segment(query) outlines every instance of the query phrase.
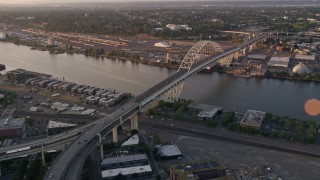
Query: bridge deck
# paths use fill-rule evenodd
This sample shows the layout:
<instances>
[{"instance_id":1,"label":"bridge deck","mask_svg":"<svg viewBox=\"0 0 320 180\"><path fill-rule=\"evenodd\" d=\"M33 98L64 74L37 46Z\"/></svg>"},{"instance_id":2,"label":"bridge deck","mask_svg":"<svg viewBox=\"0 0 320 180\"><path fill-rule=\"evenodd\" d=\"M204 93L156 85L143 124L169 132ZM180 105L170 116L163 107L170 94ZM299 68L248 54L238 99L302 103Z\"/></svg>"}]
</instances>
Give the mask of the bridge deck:
<instances>
[{"instance_id":1,"label":"bridge deck","mask_svg":"<svg viewBox=\"0 0 320 180\"><path fill-rule=\"evenodd\" d=\"M76 161L75 158L79 157L79 154L89 147L96 144L96 140L94 139L98 133L103 131L107 133L111 129L119 125L119 119L123 116L129 113L137 110L138 112L139 106L145 105L146 101L151 100L152 97L161 95L163 93L180 81L197 72L203 69L207 65L223 57L245 48L251 44L260 40L266 37L266 34L254 38L235 47L228 49L221 53L208 57L197 63L193 65L192 69L188 70L184 69L176 73L157 84L149 89L126 104L120 107L109 115L96 121L89 126L87 128L79 137L62 152L54 162L50 170L46 174L45 179L62 179L65 175L68 168L69 171L70 164ZM60 140L52 136L51 140ZM82 170L78 169L75 171L79 172Z\"/></svg>"}]
</instances>

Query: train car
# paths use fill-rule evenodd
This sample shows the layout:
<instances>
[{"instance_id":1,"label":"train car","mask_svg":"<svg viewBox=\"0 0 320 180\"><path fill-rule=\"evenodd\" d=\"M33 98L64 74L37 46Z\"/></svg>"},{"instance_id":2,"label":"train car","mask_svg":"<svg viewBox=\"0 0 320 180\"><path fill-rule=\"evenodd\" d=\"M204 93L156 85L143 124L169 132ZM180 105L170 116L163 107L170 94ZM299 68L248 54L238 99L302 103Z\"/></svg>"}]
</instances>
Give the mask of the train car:
<instances>
[{"instance_id":1,"label":"train car","mask_svg":"<svg viewBox=\"0 0 320 180\"><path fill-rule=\"evenodd\" d=\"M6 154L10 154L19 152L24 151L31 149L30 145L29 147L25 147L17 149L7 151Z\"/></svg>"}]
</instances>

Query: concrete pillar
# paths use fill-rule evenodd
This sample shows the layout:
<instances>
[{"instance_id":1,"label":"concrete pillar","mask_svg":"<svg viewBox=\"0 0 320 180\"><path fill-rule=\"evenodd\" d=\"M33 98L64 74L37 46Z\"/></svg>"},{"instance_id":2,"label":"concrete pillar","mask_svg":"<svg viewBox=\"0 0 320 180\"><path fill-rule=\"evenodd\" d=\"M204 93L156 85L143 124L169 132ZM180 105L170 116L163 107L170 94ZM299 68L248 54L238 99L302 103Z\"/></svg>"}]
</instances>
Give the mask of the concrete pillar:
<instances>
[{"instance_id":1,"label":"concrete pillar","mask_svg":"<svg viewBox=\"0 0 320 180\"><path fill-rule=\"evenodd\" d=\"M249 45L249 52L252 52L253 48L253 44Z\"/></svg>"},{"instance_id":2,"label":"concrete pillar","mask_svg":"<svg viewBox=\"0 0 320 180\"><path fill-rule=\"evenodd\" d=\"M103 150L102 138L100 133L97 134L99 138L100 152L100 157L101 161L104 159Z\"/></svg>"},{"instance_id":3,"label":"concrete pillar","mask_svg":"<svg viewBox=\"0 0 320 180\"><path fill-rule=\"evenodd\" d=\"M131 116L131 129L133 130L134 129L138 130L139 129L138 126L138 114L135 114Z\"/></svg>"},{"instance_id":4,"label":"concrete pillar","mask_svg":"<svg viewBox=\"0 0 320 180\"><path fill-rule=\"evenodd\" d=\"M44 152L43 143L41 143L41 153L43 166L46 166Z\"/></svg>"},{"instance_id":5,"label":"concrete pillar","mask_svg":"<svg viewBox=\"0 0 320 180\"><path fill-rule=\"evenodd\" d=\"M120 125L124 124L123 123L123 120L121 115L120 120Z\"/></svg>"},{"instance_id":6,"label":"concrete pillar","mask_svg":"<svg viewBox=\"0 0 320 180\"><path fill-rule=\"evenodd\" d=\"M240 53L238 51L234 53L234 59L237 60L238 60L239 56Z\"/></svg>"},{"instance_id":7,"label":"concrete pillar","mask_svg":"<svg viewBox=\"0 0 320 180\"><path fill-rule=\"evenodd\" d=\"M116 127L112 129L113 138L113 142L116 143L118 142L118 138L117 127Z\"/></svg>"}]
</instances>

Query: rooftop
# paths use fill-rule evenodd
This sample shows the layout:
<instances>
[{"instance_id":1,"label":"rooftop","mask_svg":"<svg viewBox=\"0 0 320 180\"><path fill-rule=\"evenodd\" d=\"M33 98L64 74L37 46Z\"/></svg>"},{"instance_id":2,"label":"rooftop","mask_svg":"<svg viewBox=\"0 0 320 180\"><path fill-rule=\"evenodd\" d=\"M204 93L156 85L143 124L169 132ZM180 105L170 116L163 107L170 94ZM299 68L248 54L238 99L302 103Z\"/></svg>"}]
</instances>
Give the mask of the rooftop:
<instances>
[{"instance_id":1,"label":"rooftop","mask_svg":"<svg viewBox=\"0 0 320 180\"><path fill-rule=\"evenodd\" d=\"M200 110L215 109L221 109L221 107L218 107L211 105L199 103L192 103L188 105L188 108Z\"/></svg>"},{"instance_id":2,"label":"rooftop","mask_svg":"<svg viewBox=\"0 0 320 180\"><path fill-rule=\"evenodd\" d=\"M80 113L84 115L89 115L95 112L97 110L93 109L88 109L82 112Z\"/></svg>"},{"instance_id":3,"label":"rooftop","mask_svg":"<svg viewBox=\"0 0 320 180\"><path fill-rule=\"evenodd\" d=\"M55 121L50 120L48 123L47 128L48 129L54 128L65 127L69 127L76 126L76 124L66 123Z\"/></svg>"},{"instance_id":4,"label":"rooftop","mask_svg":"<svg viewBox=\"0 0 320 180\"><path fill-rule=\"evenodd\" d=\"M139 136L136 134L134 135L128 139L128 140L121 144L123 145L120 146L124 146L137 145L139 142Z\"/></svg>"},{"instance_id":5,"label":"rooftop","mask_svg":"<svg viewBox=\"0 0 320 180\"><path fill-rule=\"evenodd\" d=\"M147 156L144 154L137 154L135 155L131 155L115 157L105 158L101 163L101 165L106 165L119 163L123 163L132 161L147 160Z\"/></svg>"},{"instance_id":6,"label":"rooftop","mask_svg":"<svg viewBox=\"0 0 320 180\"><path fill-rule=\"evenodd\" d=\"M218 163L219 162L213 161L208 161L204 162L189 163L178 165L173 167L172 169L175 171L192 172L192 173L196 172L200 172L205 170L218 169L225 168Z\"/></svg>"},{"instance_id":7,"label":"rooftop","mask_svg":"<svg viewBox=\"0 0 320 180\"><path fill-rule=\"evenodd\" d=\"M54 109L56 109L60 111L62 111L68 109L69 105L69 104L59 102L55 102L53 103L52 103L51 107Z\"/></svg>"},{"instance_id":8,"label":"rooftop","mask_svg":"<svg viewBox=\"0 0 320 180\"><path fill-rule=\"evenodd\" d=\"M282 67L287 68L289 63L290 59L289 57L271 57L271 58L267 64L268 66L275 67Z\"/></svg>"},{"instance_id":9,"label":"rooftop","mask_svg":"<svg viewBox=\"0 0 320 180\"><path fill-rule=\"evenodd\" d=\"M249 110L245 113L245 114L241 121L240 120L240 125L253 126L259 128L260 128L265 117L266 113L261 111Z\"/></svg>"},{"instance_id":10,"label":"rooftop","mask_svg":"<svg viewBox=\"0 0 320 180\"><path fill-rule=\"evenodd\" d=\"M295 57L296 60L308 60L315 61L316 58L315 55L306 55L296 54Z\"/></svg>"},{"instance_id":11,"label":"rooftop","mask_svg":"<svg viewBox=\"0 0 320 180\"><path fill-rule=\"evenodd\" d=\"M211 118L220 110L222 109L220 108L215 108L211 109L205 109L200 112L197 116L197 117L202 118Z\"/></svg>"},{"instance_id":12,"label":"rooftop","mask_svg":"<svg viewBox=\"0 0 320 180\"><path fill-rule=\"evenodd\" d=\"M20 118L13 118L9 117L5 119L1 119L0 122L0 130L11 129L18 129L23 127L25 122L25 118L24 117Z\"/></svg>"},{"instance_id":13,"label":"rooftop","mask_svg":"<svg viewBox=\"0 0 320 180\"><path fill-rule=\"evenodd\" d=\"M182 154L178 147L176 147L178 146L174 144L172 145L168 145L158 146L159 154L160 152L161 156L169 157L172 156L181 156Z\"/></svg>"},{"instance_id":14,"label":"rooftop","mask_svg":"<svg viewBox=\"0 0 320 180\"><path fill-rule=\"evenodd\" d=\"M128 175L138 173L143 173L152 172L151 166L149 165L145 165L143 166L139 166L124 168L113 169L111 170L106 170L102 171L102 176L103 178L112 177L116 176L120 174L124 175Z\"/></svg>"}]
</instances>

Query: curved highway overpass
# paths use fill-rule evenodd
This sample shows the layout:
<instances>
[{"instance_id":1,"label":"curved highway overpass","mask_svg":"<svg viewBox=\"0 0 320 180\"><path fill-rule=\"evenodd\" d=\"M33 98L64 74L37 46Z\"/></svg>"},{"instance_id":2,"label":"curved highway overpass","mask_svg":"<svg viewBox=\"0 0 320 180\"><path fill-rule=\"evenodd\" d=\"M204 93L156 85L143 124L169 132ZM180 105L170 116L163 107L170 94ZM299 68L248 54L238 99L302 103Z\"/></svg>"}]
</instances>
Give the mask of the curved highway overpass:
<instances>
[{"instance_id":1,"label":"curved highway overpass","mask_svg":"<svg viewBox=\"0 0 320 180\"><path fill-rule=\"evenodd\" d=\"M198 54L191 54L193 58L189 59L189 65L185 68L181 69L176 73L157 84L127 103L117 109L110 114L98 120L63 134L59 134L47 139L43 139L4 148L0 148L0 154L2 153L0 160L8 159L30 154L41 151L40 145L43 145L44 150L50 150L58 147L62 147L65 149L56 159L53 163L52 166L46 174L45 179L78 179L78 177L84 162L91 150L100 142L102 137L111 132L115 128L134 115L141 112L142 108L155 100L159 97L164 95L167 91L175 87L181 82L185 81L189 77L205 68L206 66L211 65L222 59L243 51L243 54L252 49L252 45L266 38L269 34L265 33L257 36L239 45L217 53L212 55L198 56ZM214 44L209 41L200 44L204 45L192 48L195 53L199 53L206 44ZM30 149L21 150L21 151L4 156L5 152L12 150L25 148L30 146ZM67 147L66 144L70 144Z\"/></svg>"},{"instance_id":2,"label":"curved highway overpass","mask_svg":"<svg viewBox=\"0 0 320 180\"><path fill-rule=\"evenodd\" d=\"M124 121L141 111L142 108L162 95L171 88L176 86L179 82L184 81L190 76L200 71L207 66L229 55L240 51L257 42L262 40L267 37L267 34L260 34L259 36L255 37L248 41L243 43L238 46L231 48L213 55L202 58L200 60L194 61L188 69L182 69L154 86L113 112L109 115L96 121L94 125L90 127L83 133L59 155L52 165L52 166L46 174L45 179L78 179L79 173L89 152L92 150L99 141L99 137L104 136L113 130L112 129L120 125Z\"/></svg>"}]
</instances>

